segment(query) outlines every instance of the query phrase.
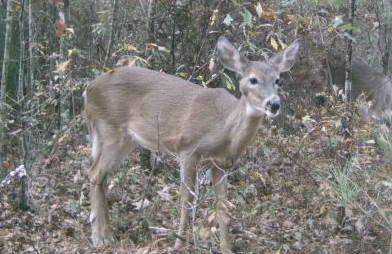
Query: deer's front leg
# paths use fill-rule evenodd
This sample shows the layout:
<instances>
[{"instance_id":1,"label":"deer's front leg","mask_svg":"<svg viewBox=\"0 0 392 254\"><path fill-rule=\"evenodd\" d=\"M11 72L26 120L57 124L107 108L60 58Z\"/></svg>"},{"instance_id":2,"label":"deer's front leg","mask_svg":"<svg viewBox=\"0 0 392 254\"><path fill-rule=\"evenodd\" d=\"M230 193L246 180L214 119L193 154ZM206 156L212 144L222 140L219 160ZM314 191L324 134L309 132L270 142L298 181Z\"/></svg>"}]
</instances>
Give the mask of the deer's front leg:
<instances>
[{"instance_id":1,"label":"deer's front leg","mask_svg":"<svg viewBox=\"0 0 392 254\"><path fill-rule=\"evenodd\" d=\"M229 208L227 204L227 177L222 169L218 168L214 168L212 174L213 172L212 178L216 196L216 210L217 218L219 225L220 239L220 243L221 251L225 254L232 254L232 238L229 233L228 226L230 224L231 216L230 218Z\"/></svg>"},{"instance_id":2,"label":"deer's front leg","mask_svg":"<svg viewBox=\"0 0 392 254\"><path fill-rule=\"evenodd\" d=\"M181 207L181 214L179 228L177 233L181 238L186 238L185 233L186 228L189 221L189 213L193 206L193 201L195 193L194 190L196 174L196 158L189 156L191 157L181 158L180 164L181 168L181 184L180 191L181 199L180 203ZM175 244L175 249L183 248L184 244L183 239L177 238Z\"/></svg>"}]
</instances>

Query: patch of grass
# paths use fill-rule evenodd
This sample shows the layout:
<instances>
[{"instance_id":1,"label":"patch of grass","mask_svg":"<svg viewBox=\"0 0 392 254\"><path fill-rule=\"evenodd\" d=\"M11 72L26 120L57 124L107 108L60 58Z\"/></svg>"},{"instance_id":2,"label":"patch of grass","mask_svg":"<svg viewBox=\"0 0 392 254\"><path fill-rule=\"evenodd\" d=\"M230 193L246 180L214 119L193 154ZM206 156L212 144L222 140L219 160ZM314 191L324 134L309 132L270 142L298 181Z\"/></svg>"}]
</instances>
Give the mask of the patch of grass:
<instances>
[{"instance_id":1,"label":"patch of grass","mask_svg":"<svg viewBox=\"0 0 392 254\"><path fill-rule=\"evenodd\" d=\"M392 162L392 130L385 124L381 124L377 129L375 134L377 143L384 157L384 159L388 161L388 162ZM392 116L389 120L391 122L392 120Z\"/></svg>"},{"instance_id":2,"label":"patch of grass","mask_svg":"<svg viewBox=\"0 0 392 254\"><path fill-rule=\"evenodd\" d=\"M348 161L342 165L336 164L330 167L328 171L334 183L333 182L332 188L335 194L336 199L335 201L337 205L345 207L349 205L357 196L360 191L359 187L354 183L353 175L356 170L359 166L358 162L354 158L353 160Z\"/></svg>"}]
</instances>

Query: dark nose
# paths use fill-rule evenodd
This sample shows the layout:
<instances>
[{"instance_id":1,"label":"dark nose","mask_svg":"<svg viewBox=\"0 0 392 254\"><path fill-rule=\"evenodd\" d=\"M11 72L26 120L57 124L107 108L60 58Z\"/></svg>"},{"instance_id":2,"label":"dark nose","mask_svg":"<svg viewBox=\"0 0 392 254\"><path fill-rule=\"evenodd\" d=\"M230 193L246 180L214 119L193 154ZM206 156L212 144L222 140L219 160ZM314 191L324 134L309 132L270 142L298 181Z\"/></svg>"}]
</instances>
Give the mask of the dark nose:
<instances>
[{"instance_id":1,"label":"dark nose","mask_svg":"<svg viewBox=\"0 0 392 254\"><path fill-rule=\"evenodd\" d=\"M270 108L271 112L275 114L280 108L280 102L276 102L276 101L274 102L269 102L270 106Z\"/></svg>"}]
</instances>

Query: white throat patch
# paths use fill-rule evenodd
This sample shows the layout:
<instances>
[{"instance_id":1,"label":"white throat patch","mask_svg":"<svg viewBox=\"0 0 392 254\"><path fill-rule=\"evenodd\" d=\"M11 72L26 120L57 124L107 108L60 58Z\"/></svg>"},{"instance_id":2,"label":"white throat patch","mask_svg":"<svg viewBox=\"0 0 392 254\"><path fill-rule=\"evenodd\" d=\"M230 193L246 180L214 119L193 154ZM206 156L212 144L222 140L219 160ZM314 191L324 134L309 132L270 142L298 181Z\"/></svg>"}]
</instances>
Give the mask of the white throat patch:
<instances>
[{"instance_id":1,"label":"white throat patch","mask_svg":"<svg viewBox=\"0 0 392 254\"><path fill-rule=\"evenodd\" d=\"M255 107L251 105L247 102L246 103L246 115L249 116L261 116L265 114L266 114L266 112L263 108L259 107Z\"/></svg>"}]
</instances>

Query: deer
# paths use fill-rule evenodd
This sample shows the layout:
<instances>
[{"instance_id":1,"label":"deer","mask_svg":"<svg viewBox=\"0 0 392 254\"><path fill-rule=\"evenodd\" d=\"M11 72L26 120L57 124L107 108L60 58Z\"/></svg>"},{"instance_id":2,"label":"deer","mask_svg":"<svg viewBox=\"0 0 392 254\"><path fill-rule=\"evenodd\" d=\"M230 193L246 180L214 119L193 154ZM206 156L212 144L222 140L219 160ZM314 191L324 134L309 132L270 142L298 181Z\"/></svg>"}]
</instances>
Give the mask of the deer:
<instances>
[{"instance_id":1,"label":"deer","mask_svg":"<svg viewBox=\"0 0 392 254\"><path fill-rule=\"evenodd\" d=\"M106 73L89 83L85 91L85 112L92 143L92 164L89 170L91 212L90 217L92 242L94 246L110 245L114 240L110 227L107 201L105 195L107 190L105 179L127 155L138 146L154 151L165 152L176 156L180 167L180 219L174 249L186 248L185 234L188 226L190 209L194 197L195 177L199 161L212 162L212 184L216 198L216 219L219 226L220 248L224 254L232 253L232 237L229 232L230 217L227 210L227 177L226 170L232 167L255 136L260 124L265 117L272 118L278 115L281 107L281 101L278 91L281 73L289 71L295 63L299 47L299 42L293 42L290 46L264 61L249 61L222 35L217 42L216 48L220 61L225 68L240 75L239 88L242 95L239 99L233 96L225 88L205 88L180 78L161 72L134 66L123 66Z\"/></svg>"},{"instance_id":2,"label":"deer","mask_svg":"<svg viewBox=\"0 0 392 254\"><path fill-rule=\"evenodd\" d=\"M367 102L371 102L371 105L361 105L360 109L361 117L365 120L370 120L371 117L377 120L387 120L382 118L389 116L387 115L392 109L392 81L390 77L380 72L374 67L369 65L362 58L354 58L352 61L352 95L353 99L363 99ZM327 59L330 69L332 83L336 85L339 89L344 89L345 77L345 57L341 54L333 53L329 53Z\"/></svg>"}]
</instances>

